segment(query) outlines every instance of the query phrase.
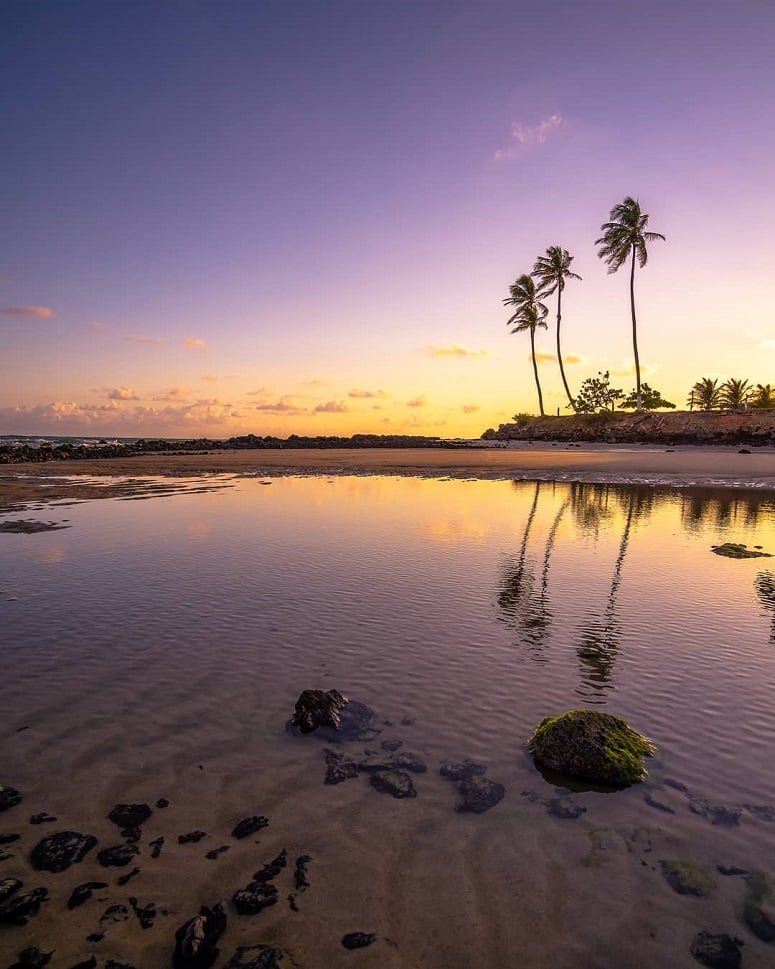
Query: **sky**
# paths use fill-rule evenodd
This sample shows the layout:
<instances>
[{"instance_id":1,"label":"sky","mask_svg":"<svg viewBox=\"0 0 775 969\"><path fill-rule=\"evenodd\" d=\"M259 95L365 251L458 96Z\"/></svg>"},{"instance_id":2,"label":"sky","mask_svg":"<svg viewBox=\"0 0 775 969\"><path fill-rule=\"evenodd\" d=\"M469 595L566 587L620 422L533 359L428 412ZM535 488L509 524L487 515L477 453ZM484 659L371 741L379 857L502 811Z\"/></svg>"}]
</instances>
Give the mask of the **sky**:
<instances>
[{"instance_id":1,"label":"sky","mask_svg":"<svg viewBox=\"0 0 775 969\"><path fill-rule=\"evenodd\" d=\"M569 249L582 282L569 282L563 295L562 350L571 390L605 369L626 393L634 386L628 272L608 273L594 246L611 208L627 196L636 197L665 241L651 244L648 264L635 278L642 378L682 407L693 382L705 376L775 383L775 128L771 116L775 81L775 5L769 0L653 0L649 4L603 0L464 0L186 0L4 0L0 14L0 115L3 119L0 242L0 434L183 436L394 433L473 437L521 412L538 413L528 333L510 334L507 287L553 244ZM554 300L549 298L549 329L536 336L546 411L569 413L556 360Z\"/></svg>"}]
</instances>

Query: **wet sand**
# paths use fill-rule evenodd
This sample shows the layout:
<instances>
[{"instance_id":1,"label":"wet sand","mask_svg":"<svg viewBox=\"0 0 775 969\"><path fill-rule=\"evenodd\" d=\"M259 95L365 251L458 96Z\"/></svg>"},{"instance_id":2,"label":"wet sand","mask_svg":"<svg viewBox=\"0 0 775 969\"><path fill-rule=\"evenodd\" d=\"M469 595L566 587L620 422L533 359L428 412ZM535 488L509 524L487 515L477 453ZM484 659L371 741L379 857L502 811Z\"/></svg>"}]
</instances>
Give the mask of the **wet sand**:
<instances>
[{"instance_id":1,"label":"wet sand","mask_svg":"<svg viewBox=\"0 0 775 969\"><path fill-rule=\"evenodd\" d=\"M0 466L0 510L13 510L35 501L81 500L99 497L123 497L148 490L147 478L191 478L204 475L287 474L393 474L468 477L481 479L514 477L549 480L584 481L775 489L775 450L767 448L741 454L739 448L678 447L674 449L597 446L575 447L525 444L500 448L309 450L246 450L183 454L149 454L120 459Z\"/></svg>"}]
</instances>

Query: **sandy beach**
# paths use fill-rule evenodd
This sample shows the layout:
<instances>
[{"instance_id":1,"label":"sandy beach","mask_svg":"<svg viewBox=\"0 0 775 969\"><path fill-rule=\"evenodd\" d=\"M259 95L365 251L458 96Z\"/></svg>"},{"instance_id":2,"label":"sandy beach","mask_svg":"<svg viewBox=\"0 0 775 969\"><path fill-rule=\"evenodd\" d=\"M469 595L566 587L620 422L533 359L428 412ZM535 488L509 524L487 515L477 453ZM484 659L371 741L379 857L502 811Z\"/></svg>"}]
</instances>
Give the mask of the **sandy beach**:
<instances>
[{"instance_id":1,"label":"sandy beach","mask_svg":"<svg viewBox=\"0 0 775 969\"><path fill-rule=\"evenodd\" d=\"M184 478L222 474L384 474L450 476L486 479L512 477L551 480L639 483L667 486L701 486L775 489L775 450L761 448L747 454L736 448L680 447L669 449L637 447L557 447L527 444L499 448L304 450L239 450L223 452L141 455L120 459L0 466L0 509L11 510L35 501L81 500L100 497L119 497L145 489L147 482L141 479L165 477Z\"/></svg>"}]
</instances>

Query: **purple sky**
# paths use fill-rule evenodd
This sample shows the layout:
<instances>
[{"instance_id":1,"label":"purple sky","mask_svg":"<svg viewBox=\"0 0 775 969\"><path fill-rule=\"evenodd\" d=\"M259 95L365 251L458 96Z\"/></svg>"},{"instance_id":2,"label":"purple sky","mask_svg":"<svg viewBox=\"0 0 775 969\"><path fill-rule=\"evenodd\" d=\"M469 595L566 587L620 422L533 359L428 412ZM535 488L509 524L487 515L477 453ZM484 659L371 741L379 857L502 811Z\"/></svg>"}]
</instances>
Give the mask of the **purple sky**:
<instances>
[{"instance_id":1,"label":"purple sky","mask_svg":"<svg viewBox=\"0 0 775 969\"><path fill-rule=\"evenodd\" d=\"M563 343L572 390L586 376L609 368L627 391L633 384L626 272L608 277L593 244L611 207L626 195L637 196L667 241L653 245L649 265L638 279L640 350L647 380L680 405L700 376L738 376L775 384L773 122L775 5L768 0L620 3L288 2L46 2L5 0L0 35L0 100L5 134L0 263L0 433L166 434L411 432L471 436L519 411L537 410L527 335L509 336L501 303L509 284L552 243L570 248L584 282L569 284L564 302ZM549 359L540 367L548 411L565 404L557 366ZM545 355L555 348L552 328L538 339Z\"/></svg>"}]
</instances>

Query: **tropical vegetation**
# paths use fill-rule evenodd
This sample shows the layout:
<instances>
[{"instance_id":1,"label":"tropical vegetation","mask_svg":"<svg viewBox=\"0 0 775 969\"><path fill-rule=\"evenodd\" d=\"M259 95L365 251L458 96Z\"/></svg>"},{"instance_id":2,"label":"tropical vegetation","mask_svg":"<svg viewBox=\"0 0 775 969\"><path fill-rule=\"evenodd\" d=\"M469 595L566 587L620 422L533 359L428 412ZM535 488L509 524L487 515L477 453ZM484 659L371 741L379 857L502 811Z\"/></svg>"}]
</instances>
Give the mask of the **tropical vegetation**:
<instances>
[{"instance_id":1,"label":"tropical vegetation","mask_svg":"<svg viewBox=\"0 0 775 969\"><path fill-rule=\"evenodd\" d=\"M744 410L750 407L760 409L775 408L775 386L769 383L752 385L747 378L730 378L721 383L716 378L704 377L694 384L687 399L687 405L691 411L695 409L706 411L721 409Z\"/></svg>"},{"instance_id":2,"label":"tropical vegetation","mask_svg":"<svg viewBox=\"0 0 775 969\"><path fill-rule=\"evenodd\" d=\"M567 279L581 280L580 276L569 269L574 257L565 249L559 246L550 246L546 251L545 255L537 258L531 275L539 281L541 296L548 296L557 293L557 319L556 340L557 355L561 376L570 407L574 407L574 401L569 389L563 365L560 338L561 316L561 297Z\"/></svg>"},{"instance_id":3,"label":"tropical vegetation","mask_svg":"<svg viewBox=\"0 0 775 969\"><path fill-rule=\"evenodd\" d=\"M510 296L503 300L504 305L515 307L514 312L507 322L507 326L513 326L511 334L528 330L530 334L532 360L541 416L545 416L543 404L543 397L538 372L535 351L535 330L540 327L547 330L546 317L548 311L546 306L539 299L539 294L534 279L529 274L522 274L509 288Z\"/></svg>"}]
</instances>

